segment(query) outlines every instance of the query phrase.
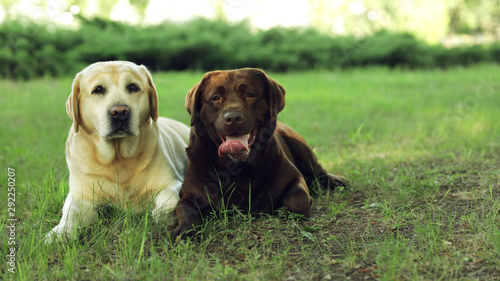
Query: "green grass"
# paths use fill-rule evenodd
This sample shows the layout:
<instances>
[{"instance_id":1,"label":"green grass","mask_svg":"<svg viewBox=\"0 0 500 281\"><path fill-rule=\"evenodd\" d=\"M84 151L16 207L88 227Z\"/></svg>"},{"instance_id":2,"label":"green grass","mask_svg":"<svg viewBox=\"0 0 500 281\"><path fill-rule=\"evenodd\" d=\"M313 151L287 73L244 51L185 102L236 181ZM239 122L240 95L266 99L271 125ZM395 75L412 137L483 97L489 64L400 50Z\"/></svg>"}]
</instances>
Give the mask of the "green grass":
<instances>
[{"instance_id":1,"label":"green grass","mask_svg":"<svg viewBox=\"0 0 500 281\"><path fill-rule=\"evenodd\" d=\"M72 78L30 80L26 82L1 81L0 106L0 179L1 193L0 228L7 229L7 167L16 169L16 242L16 275L7 271L8 231L2 237L1 273L3 280L109 280L342 280L348 277L352 280L498 280L500 276L500 141L500 65L481 65L469 68L418 71L390 70L382 68L358 69L340 72L307 72L270 75L287 89L287 106L278 117L301 133L315 150L321 163L331 171L347 176L352 184L350 188L322 194L315 199L312 218L304 221L282 216L251 217L228 211L204 224L201 242L172 244L169 239L171 227L153 222L147 213L130 213L111 208L89 227L81 229L76 239L66 243L42 244L43 235L58 223L68 187L68 174L64 157L64 142L71 123L65 112L65 102L70 90ZM154 73L154 79L159 91L160 114L188 123L189 117L184 108L184 94L202 77L202 73Z\"/></svg>"}]
</instances>

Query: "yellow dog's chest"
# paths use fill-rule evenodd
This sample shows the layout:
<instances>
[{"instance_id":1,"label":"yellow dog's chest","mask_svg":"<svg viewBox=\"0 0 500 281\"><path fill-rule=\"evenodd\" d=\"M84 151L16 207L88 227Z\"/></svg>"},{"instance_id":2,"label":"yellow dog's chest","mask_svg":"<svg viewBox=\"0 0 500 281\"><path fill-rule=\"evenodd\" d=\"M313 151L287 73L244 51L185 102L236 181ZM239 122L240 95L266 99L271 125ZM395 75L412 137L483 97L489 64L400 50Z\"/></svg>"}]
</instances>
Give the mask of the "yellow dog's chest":
<instances>
[{"instance_id":1,"label":"yellow dog's chest","mask_svg":"<svg viewBox=\"0 0 500 281\"><path fill-rule=\"evenodd\" d=\"M96 203L105 204L113 204L123 208L127 208L131 206L137 206L144 203L148 199L154 197L165 185L153 179L158 179L162 177L158 174L156 177L148 175L148 171L133 165L133 161L123 160L110 165L102 166L94 164L86 167L82 166L71 170L79 180L82 191L87 200L91 200Z\"/></svg>"}]
</instances>

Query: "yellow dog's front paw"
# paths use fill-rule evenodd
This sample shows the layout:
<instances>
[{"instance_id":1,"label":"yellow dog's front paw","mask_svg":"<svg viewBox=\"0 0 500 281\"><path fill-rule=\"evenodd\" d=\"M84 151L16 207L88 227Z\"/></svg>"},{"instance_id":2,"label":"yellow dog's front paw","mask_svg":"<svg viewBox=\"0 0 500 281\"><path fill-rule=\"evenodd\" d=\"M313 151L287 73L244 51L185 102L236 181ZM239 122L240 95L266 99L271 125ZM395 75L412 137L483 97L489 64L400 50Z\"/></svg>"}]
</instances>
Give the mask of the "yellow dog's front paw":
<instances>
[{"instance_id":1,"label":"yellow dog's front paw","mask_svg":"<svg viewBox=\"0 0 500 281\"><path fill-rule=\"evenodd\" d=\"M71 233L73 233L76 229L76 227L70 227L63 225L59 224L46 234L44 240L45 244L50 244L56 241L63 241L64 239L68 239Z\"/></svg>"}]
</instances>

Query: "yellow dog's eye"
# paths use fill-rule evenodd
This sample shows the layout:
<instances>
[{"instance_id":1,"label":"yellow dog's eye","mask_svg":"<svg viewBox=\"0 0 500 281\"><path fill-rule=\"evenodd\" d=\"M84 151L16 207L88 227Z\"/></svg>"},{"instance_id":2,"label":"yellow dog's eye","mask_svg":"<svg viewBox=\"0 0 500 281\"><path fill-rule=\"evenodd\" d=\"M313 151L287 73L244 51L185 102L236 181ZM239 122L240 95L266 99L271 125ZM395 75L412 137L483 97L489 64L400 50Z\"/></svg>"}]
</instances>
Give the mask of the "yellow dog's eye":
<instances>
[{"instance_id":1,"label":"yellow dog's eye","mask_svg":"<svg viewBox=\"0 0 500 281\"><path fill-rule=\"evenodd\" d=\"M127 90L131 93L139 92L141 90L139 86L137 84L133 83L132 83L127 86Z\"/></svg>"},{"instance_id":2,"label":"yellow dog's eye","mask_svg":"<svg viewBox=\"0 0 500 281\"><path fill-rule=\"evenodd\" d=\"M92 94L104 94L105 92L105 88L99 85L97 86L93 89Z\"/></svg>"},{"instance_id":3,"label":"yellow dog's eye","mask_svg":"<svg viewBox=\"0 0 500 281\"><path fill-rule=\"evenodd\" d=\"M217 102L221 100L221 97L219 96L215 96L213 97L212 98L212 102Z\"/></svg>"}]
</instances>

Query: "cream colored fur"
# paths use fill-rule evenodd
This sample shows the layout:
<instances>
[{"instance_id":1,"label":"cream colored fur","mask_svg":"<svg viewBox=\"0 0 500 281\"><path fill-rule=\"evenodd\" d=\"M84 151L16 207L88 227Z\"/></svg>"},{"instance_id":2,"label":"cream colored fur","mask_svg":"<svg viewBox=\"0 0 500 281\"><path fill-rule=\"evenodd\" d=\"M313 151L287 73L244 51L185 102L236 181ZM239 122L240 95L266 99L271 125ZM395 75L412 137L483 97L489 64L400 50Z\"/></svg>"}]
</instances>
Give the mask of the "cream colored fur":
<instances>
[{"instance_id":1,"label":"cream colored fur","mask_svg":"<svg viewBox=\"0 0 500 281\"><path fill-rule=\"evenodd\" d=\"M174 120L158 116L158 102L156 89L151 76L145 67L123 61L93 63L75 76L73 88L66 105L67 112L73 121L66 143L66 159L69 170L69 193L63 206L61 221L46 235L46 243L75 231L77 226L86 226L96 219L96 207L111 203L122 208L140 208L148 204L153 198L153 217L157 219L172 212L179 200L179 191L184 177L187 160L185 150L188 143L190 128L184 124ZM113 105L126 105L129 109L129 132L113 133L109 111ZM132 84L138 87L139 91L129 91ZM104 93L94 91L99 85Z\"/></svg>"}]
</instances>

